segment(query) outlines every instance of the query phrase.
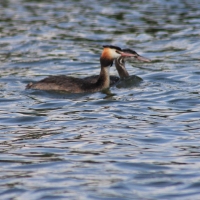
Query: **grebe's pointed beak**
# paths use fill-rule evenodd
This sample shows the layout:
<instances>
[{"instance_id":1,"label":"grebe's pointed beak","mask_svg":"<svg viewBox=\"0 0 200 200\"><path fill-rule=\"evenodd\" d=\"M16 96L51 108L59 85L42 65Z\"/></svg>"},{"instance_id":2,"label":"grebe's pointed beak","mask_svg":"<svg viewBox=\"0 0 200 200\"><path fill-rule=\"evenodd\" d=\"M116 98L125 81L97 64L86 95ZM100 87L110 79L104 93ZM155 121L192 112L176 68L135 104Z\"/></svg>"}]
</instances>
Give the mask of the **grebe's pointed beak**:
<instances>
[{"instance_id":1,"label":"grebe's pointed beak","mask_svg":"<svg viewBox=\"0 0 200 200\"><path fill-rule=\"evenodd\" d=\"M136 59L143 62L151 62L151 60L145 57L141 56L138 54L136 55L138 56L134 56L135 58Z\"/></svg>"}]
</instances>

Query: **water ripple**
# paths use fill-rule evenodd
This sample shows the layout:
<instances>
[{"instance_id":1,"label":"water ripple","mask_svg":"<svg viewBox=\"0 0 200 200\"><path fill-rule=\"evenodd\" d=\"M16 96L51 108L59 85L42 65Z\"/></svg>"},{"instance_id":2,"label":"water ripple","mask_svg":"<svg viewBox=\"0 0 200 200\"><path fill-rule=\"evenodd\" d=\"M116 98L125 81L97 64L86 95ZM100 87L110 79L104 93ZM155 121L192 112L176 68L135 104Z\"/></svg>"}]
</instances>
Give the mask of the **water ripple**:
<instances>
[{"instance_id":1,"label":"water ripple","mask_svg":"<svg viewBox=\"0 0 200 200\"><path fill-rule=\"evenodd\" d=\"M9 0L0 3L1 18L0 23L0 61L1 65L0 86L0 153L0 187L0 193L1 199L99 199L198 199L200 194L199 190L200 170L199 155L200 157L199 139L200 126L199 119L200 114L199 65L199 21L200 7L198 2L185 0L141 2L137 1L113 2L107 0L103 3L98 1L89 0L85 1L63 1ZM125 64L131 76L106 92L79 94L68 94L60 92L52 92L24 90L27 83L39 80L49 75L63 74L81 77L99 73L99 56L104 44L118 45L123 48L132 48L142 55L151 58L153 62L146 64L129 61ZM110 73L118 74L113 66Z\"/></svg>"}]
</instances>

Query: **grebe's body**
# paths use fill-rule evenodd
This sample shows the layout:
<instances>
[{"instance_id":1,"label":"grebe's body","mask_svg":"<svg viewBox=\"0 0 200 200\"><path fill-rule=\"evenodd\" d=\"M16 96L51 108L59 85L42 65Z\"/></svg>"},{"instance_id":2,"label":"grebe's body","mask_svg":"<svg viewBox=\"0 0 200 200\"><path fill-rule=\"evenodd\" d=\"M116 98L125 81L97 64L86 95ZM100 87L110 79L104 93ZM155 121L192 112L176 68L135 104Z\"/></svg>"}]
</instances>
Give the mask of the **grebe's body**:
<instances>
[{"instance_id":1,"label":"grebe's body","mask_svg":"<svg viewBox=\"0 0 200 200\"><path fill-rule=\"evenodd\" d=\"M101 69L100 73L98 77L95 82L91 82L84 79L81 79L73 77L62 75L54 76L50 76L42 80L35 83L30 83L25 87L28 89L48 90L65 91L71 93L72 93L95 92L103 90L109 87L110 85L110 80L109 69L115 59L121 56L125 57L129 57L133 56L133 54L124 52L121 48L115 46L107 45L108 46L103 46L104 48L101 57L100 56Z\"/></svg>"},{"instance_id":2,"label":"grebe's body","mask_svg":"<svg viewBox=\"0 0 200 200\"><path fill-rule=\"evenodd\" d=\"M90 83L94 83L98 80L99 76L100 75L91 75L93 76L85 77L84 80ZM110 86L114 86L120 79L118 76L110 75Z\"/></svg>"}]
</instances>

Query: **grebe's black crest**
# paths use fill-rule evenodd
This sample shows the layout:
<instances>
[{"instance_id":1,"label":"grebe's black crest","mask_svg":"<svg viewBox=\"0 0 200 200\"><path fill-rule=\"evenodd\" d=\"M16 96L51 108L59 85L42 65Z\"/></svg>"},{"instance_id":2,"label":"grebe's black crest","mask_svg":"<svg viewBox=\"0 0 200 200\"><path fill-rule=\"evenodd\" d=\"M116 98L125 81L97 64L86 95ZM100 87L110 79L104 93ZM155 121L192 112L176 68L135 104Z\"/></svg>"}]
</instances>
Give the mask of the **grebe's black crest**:
<instances>
[{"instance_id":1,"label":"grebe's black crest","mask_svg":"<svg viewBox=\"0 0 200 200\"><path fill-rule=\"evenodd\" d=\"M128 49L122 49L122 51L124 51L128 53L137 54L138 55L136 51L132 50L127 48Z\"/></svg>"},{"instance_id":2,"label":"grebe's black crest","mask_svg":"<svg viewBox=\"0 0 200 200\"><path fill-rule=\"evenodd\" d=\"M103 45L103 48L108 48L115 49L121 51L122 49L120 47L112 45Z\"/></svg>"},{"instance_id":3,"label":"grebe's black crest","mask_svg":"<svg viewBox=\"0 0 200 200\"><path fill-rule=\"evenodd\" d=\"M151 62L151 60L142 56L141 56L135 51L131 49L127 49L129 48L125 49L122 49L122 51L133 55L132 58L133 56L136 60L144 62ZM119 59L121 60L118 61L122 60L123 58L122 59L119 58L121 58L122 57L118 58Z\"/></svg>"}]
</instances>

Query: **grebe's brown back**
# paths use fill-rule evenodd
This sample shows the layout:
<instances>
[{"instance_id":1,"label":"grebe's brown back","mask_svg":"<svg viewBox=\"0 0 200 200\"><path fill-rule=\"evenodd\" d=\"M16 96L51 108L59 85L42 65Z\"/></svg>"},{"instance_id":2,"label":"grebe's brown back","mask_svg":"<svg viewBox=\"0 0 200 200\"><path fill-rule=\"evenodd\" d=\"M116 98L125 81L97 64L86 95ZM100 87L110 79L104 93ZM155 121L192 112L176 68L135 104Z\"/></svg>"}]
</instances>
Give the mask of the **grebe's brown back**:
<instances>
[{"instance_id":1,"label":"grebe's brown back","mask_svg":"<svg viewBox=\"0 0 200 200\"><path fill-rule=\"evenodd\" d=\"M98 77L97 81L92 83L83 79L61 75L55 76L51 76L44 79L35 83L30 83L25 87L28 89L49 90L64 91L72 93L94 92L100 91L109 87L110 85L110 80L109 69L115 59L121 56L128 57L134 56L130 53L127 53L122 51L122 49L116 46L109 45L105 45L102 54L100 58L101 68L100 74Z\"/></svg>"},{"instance_id":2,"label":"grebe's brown back","mask_svg":"<svg viewBox=\"0 0 200 200\"><path fill-rule=\"evenodd\" d=\"M124 78L129 77L129 74L126 68L125 67L126 58L128 57L121 56L115 59L115 66L117 70L120 77L111 75L110 78L110 86L112 86L116 84L120 79ZM128 58L132 59L133 56L135 60L145 62L151 62L151 60L142 56L139 55L136 51L129 49L122 49L123 52L130 54L132 54L132 56ZM91 83L95 83L97 80L99 76L100 75L95 75L84 78L83 79Z\"/></svg>"}]
</instances>

